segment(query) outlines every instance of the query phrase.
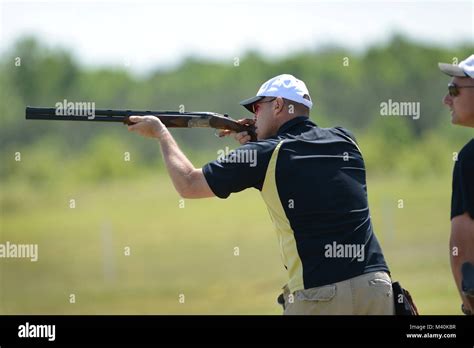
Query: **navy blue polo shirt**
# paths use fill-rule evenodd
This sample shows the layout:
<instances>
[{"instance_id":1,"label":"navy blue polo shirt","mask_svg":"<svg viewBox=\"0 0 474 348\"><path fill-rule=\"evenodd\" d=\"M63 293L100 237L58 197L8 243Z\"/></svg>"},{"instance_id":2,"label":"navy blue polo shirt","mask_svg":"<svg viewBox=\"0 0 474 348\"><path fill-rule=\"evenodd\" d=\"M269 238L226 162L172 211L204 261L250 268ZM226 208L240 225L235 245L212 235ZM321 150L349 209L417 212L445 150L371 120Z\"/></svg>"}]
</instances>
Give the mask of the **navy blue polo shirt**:
<instances>
[{"instance_id":1,"label":"navy blue polo shirt","mask_svg":"<svg viewBox=\"0 0 474 348\"><path fill-rule=\"evenodd\" d=\"M301 116L292 119L280 127L276 136L243 145L227 155L205 165L202 170L211 189L217 197L226 198L232 193L251 188L259 190L266 204L278 237L282 261L289 274L288 285L291 291L310 288L334 283L375 271L389 271L380 246L373 231L367 197L365 167L362 155L353 135L343 127L320 128L307 117Z\"/></svg>"}]
</instances>

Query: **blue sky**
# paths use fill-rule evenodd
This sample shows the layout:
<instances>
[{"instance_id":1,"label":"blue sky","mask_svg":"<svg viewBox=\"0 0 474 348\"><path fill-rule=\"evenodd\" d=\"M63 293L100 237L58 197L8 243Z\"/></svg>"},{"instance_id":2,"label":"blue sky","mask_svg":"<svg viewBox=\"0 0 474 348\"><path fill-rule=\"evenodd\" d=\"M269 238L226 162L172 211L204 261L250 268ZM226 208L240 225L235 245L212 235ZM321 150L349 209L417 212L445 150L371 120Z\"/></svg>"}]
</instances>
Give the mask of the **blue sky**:
<instances>
[{"instance_id":1,"label":"blue sky","mask_svg":"<svg viewBox=\"0 0 474 348\"><path fill-rule=\"evenodd\" d=\"M474 42L474 1L468 1L287 1L270 0L237 1L148 1L142 0L80 1L9 1L1 0L0 52L4 52L21 35L35 35L50 47L61 46L71 50L82 63L88 65L122 65L140 73L151 68L176 66L185 56L194 56L233 63L235 58L250 49L256 50L268 57L280 57L306 49L314 49L331 43L359 51L372 44L385 41L396 32L422 42L450 45L467 41Z\"/></svg>"}]
</instances>

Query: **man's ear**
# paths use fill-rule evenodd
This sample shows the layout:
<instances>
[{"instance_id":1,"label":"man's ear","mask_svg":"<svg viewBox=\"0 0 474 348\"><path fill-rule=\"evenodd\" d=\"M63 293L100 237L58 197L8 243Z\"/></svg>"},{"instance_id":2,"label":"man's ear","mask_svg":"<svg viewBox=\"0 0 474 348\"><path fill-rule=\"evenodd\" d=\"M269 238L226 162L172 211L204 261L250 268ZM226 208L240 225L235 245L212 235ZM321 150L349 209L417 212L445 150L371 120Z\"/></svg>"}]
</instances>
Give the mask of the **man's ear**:
<instances>
[{"instance_id":1,"label":"man's ear","mask_svg":"<svg viewBox=\"0 0 474 348\"><path fill-rule=\"evenodd\" d=\"M281 97L277 97L275 101L276 101L274 108L275 108L275 112L278 114L279 113L283 110L284 106L284 102L285 102L283 98Z\"/></svg>"}]
</instances>

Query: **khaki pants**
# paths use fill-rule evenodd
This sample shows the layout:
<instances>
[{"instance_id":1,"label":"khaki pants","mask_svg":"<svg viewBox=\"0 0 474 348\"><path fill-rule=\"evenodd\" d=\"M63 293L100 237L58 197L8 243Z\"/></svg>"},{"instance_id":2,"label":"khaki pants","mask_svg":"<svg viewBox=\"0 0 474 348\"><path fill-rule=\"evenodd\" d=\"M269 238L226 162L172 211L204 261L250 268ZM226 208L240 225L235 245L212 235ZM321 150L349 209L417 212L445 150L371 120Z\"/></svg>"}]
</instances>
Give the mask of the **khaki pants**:
<instances>
[{"instance_id":1,"label":"khaki pants","mask_svg":"<svg viewBox=\"0 0 474 348\"><path fill-rule=\"evenodd\" d=\"M295 291L292 295L286 285L283 288L283 294L285 302L285 306L284 315L394 315L395 313L393 293L391 284L391 280L388 274L384 272L372 272L343 281L336 283L319 287Z\"/></svg>"}]
</instances>

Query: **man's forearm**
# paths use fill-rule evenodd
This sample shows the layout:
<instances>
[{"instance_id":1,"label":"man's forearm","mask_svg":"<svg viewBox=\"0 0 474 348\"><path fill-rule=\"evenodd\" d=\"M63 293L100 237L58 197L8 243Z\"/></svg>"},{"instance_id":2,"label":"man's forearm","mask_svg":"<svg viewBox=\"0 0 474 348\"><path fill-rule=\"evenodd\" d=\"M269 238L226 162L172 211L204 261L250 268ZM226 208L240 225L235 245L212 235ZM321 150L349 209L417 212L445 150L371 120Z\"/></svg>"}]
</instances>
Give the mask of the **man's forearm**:
<instances>
[{"instance_id":1,"label":"man's forearm","mask_svg":"<svg viewBox=\"0 0 474 348\"><path fill-rule=\"evenodd\" d=\"M187 191L188 191L191 183L191 175L195 169L192 164L180 149L169 131L165 128L159 139L162 153L168 172L177 191L181 196L185 196Z\"/></svg>"},{"instance_id":2,"label":"man's forearm","mask_svg":"<svg viewBox=\"0 0 474 348\"><path fill-rule=\"evenodd\" d=\"M157 117L149 116L130 116L129 119L133 124L128 126L128 130L149 138L159 139L161 146L163 156L168 171L174 186L182 198L202 198L215 197L214 193L211 189L201 169L195 169L193 165L181 151L169 131Z\"/></svg>"}]
</instances>

